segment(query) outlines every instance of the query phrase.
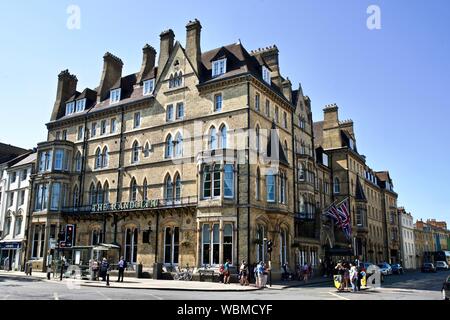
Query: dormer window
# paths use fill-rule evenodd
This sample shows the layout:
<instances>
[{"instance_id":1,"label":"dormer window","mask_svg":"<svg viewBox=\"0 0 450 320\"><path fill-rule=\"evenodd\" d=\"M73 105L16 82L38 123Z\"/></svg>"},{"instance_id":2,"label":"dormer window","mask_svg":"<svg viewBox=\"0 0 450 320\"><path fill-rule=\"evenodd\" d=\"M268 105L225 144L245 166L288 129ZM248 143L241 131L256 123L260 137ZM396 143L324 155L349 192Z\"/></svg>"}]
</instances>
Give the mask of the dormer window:
<instances>
[{"instance_id":1,"label":"dormer window","mask_svg":"<svg viewBox=\"0 0 450 320\"><path fill-rule=\"evenodd\" d=\"M69 115L73 114L75 110L75 102L70 102L66 104L66 116Z\"/></svg>"},{"instance_id":2,"label":"dormer window","mask_svg":"<svg viewBox=\"0 0 450 320\"><path fill-rule=\"evenodd\" d=\"M264 81L270 85L271 85L271 77L269 69L267 67L263 66L262 71L262 76Z\"/></svg>"},{"instance_id":3,"label":"dormer window","mask_svg":"<svg viewBox=\"0 0 450 320\"><path fill-rule=\"evenodd\" d=\"M110 95L110 104L118 103L120 101L121 97L121 90L120 88L118 89L111 90Z\"/></svg>"},{"instance_id":4,"label":"dormer window","mask_svg":"<svg viewBox=\"0 0 450 320\"><path fill-rule=\"evenodd\" d=\"M222 60L213 61L212 66L212 77L216 77L226 73L226 59L220 59Z\"/></svg>"},{"instance_id":5,"label":"dormer window","mask_svg":"<svg viewBox=\"0 0 450 320\"><path fill-rule=\"evenodd\" d=\"M86 103L86 99L82 99L77 101L76 102L76 113L81 112L85 110Z\"/></svg>"},{"instance_id":6,"label":"dormer window","mask_svg":"<svg viewBox=\"0 0 450 320\"><path fill-rule=\"evenodd\" d=\"M349 148L353 150L354 150L354 141L351 139L349 139Z\"/></svg>"},{"instance_id":7,"label":"dormer window","mask_svg":"<svg viewBox=\"0 0 450 320\"><path fill-rule=\"evenodd\" d=\"M152 80L147 80L143 82L143 94L144 96L153 94L154 91L155 79L150 79Z\"/></svg>"}]
</instances>

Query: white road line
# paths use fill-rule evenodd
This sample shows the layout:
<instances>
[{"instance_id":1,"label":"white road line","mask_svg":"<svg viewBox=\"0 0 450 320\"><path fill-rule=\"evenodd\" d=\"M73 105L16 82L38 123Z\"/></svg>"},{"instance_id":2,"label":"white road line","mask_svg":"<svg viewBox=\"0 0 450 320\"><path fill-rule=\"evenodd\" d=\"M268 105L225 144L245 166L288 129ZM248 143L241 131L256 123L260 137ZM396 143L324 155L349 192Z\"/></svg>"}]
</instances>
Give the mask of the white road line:
<instances>
[{"instance_id":1,"label":"white road line","mask_svg":"<svg viewBox=\"0 0 450 320\"><path fill-rule=\"evenodd\" d=\"M142 294L154 297L155 298L158 300L164 300L164 299L160 297L153 294L142 292Z\"/></svg>"},{"instance_id":2,"label":"white road line","mask_svg":"<svg viewBox=\"0 0 450 320\"><path fill-rule=\"evenodd\" d=\"M113 299L104 294L99 290L96 290L97 293L102 296L106 298L106 300L111 300Z\"/></svg>"},{"instance_id":3,"label":"white road line","mask_svg":"<svg viewBox=\"0 0 450 320\"><path fill-rule=\"evenodd\" d=\"M344 297L341 296L332 292L328 292L329 294L344 300L351 300L351 299Z\"/></svg>"},{"instance_id":4,"label":"white road line","mask_svg":"<svg viewBox=\"0 0 450 320\"><path fill-rule=\"evenodd\" d=\"M54 300L59 300L58 293L56 292L54 292Z\"/></svg>"}]
</instances>

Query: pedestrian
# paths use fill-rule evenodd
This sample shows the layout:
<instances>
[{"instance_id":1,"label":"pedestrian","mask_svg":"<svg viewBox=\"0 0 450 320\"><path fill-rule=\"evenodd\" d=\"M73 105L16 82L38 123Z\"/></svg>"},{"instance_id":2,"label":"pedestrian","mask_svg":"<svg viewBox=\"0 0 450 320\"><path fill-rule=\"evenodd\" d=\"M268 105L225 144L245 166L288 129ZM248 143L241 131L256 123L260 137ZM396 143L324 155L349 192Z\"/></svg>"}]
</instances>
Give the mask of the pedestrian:
<instances>
[{"instance_id":1,"label":"pedestrian","mask_svg":"<svg viewBox=\"0 0 450 320\"><path fill-rule=\"evenodd\" d=\"M348 290L350 282L350 272L348 263L345 263L344 266L344 285L343 290Z\"/></svg>"},{"instance_id":2,"label":"pedestrian","mask_svg":"<svg viewBox=\"0 0 450 320\"><path fill-rule=\"evenodd\" d=\"M98 279L99 264L97 260L98 259L94 259L92 264L93 280L95 281L99 280Z\"/></svg>"},{"instance_id":3,"label":"pedestrian","mask_svg":"<svg viewBox=\"0 0 450 320\"><path fill-rule=\"evenodd\" d=\"M220 283L224 283L224 265L222 264L220 264L219 269L219 281Z\"/></svg>"},{"instance_id":4,"label":"pedestrian","mask_svg":"<svg viewBox=\"0 0 450 320\"><path fill-rule=\"evenodd\" d=\"M241 286L247 286L249 285L248 276L248 266L244 259L240 267L240 282Z\"/></svg>"},{"instance_id":5,"label":"pedestrian","mask_svg":"<svg viewBox=\"0 0 450 320\"><path fill-rule=\"evenodd\" d=\"M307 283L309 279L309 267L307 263L305 263L303 267L303 279L305 283Z\"/></svg>"},{"instance_id":6,"label":"pedestrian","mask_svg":"<svg viewBox=\"0 0 450 320\"><path fill-rule=\"evenodd\" d=\"M124 271L127 266L126 260L125 262L123 255L118 263L118 278L117 282L123 282L124 275Z\"/></svg>"},{"instance_id":7,"label":"pedestrian","mask_svg":"<svg viewBox=\"0 0 450 320\"><path fill-rule=\"evenodd\" d=\"M357 291L361 291L361 287L363 276L364 278L364 273L363 273L361 268L359 266L357 269Z\"/></svg>"},{"instance_id":8,"label":"pedestrian","mask_svg":"<svg viewBox=\"0 0 450 320\"><path fill-rule=\"evenodd\" d=\"M261 287L264 288L265 288L267 283L268 277L269 273L268 275L268 269L266 264L264 263L262 263L262 280Z\"/></svg>"},{"instance_id":9,"label":"pedestrian","mask_svg":"<svg viewBox=\"0 0 450 320\"><path fill-rule=\"evenodd\" d=\"M358 272L356 268L356 266L350 264L350 271L349 271L351 287L352 287L352 292L354 292L358 291L357 288L358 276Z\"/></svg>"},{"instance_id":10,"label":"pedestrian","mask_svg":"<svg viewBox=\"0 0 450 320\"><path fill-rule=\"evenodd\" d=\"M255 269L256 287L260 288L262 287L263 277L263 262L261 261L256 265Z\"/></svg>"},{"instance_id":11,"label":"pedestrian","mask_svg":"<svg viewBox=\"0 0 450 320\"><path fill-rule=\"evenodd\" d=\"M229 259L227 259L225 264L224 267L224 284L230 284L230 264L231 264Z\"/></svg>"},{"instance_id":12,"label":"pedestrian","mask_svg":"<svg viewBox=\"0 0 450 320\"><path fill-rule=\"evenodd\" d=\"M109 264L106 258L103 258L102 262L100 266L100 271L102 279L102 281L106 281L107 273L109 268Z\"/></svg>"}]
</instances>

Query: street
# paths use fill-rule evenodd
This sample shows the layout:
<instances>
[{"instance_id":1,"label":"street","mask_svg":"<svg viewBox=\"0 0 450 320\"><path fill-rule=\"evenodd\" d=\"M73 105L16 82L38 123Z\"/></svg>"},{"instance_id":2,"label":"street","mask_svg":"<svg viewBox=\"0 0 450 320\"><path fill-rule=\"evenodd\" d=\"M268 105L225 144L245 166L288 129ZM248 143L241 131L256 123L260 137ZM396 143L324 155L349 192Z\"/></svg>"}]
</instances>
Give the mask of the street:
<instances>
[{"instance_id":1,"label":"street","mask_svg":"<svg viewBox=\"0 0 450 320\"><path fill-rule=\"evenodd\" d=\"M386 277L386 281L380 289L370 289L359 293L339 292L331 284L324 284L279 290L269 289L247 292L208 292L186 291L172 291L137 289L124 289L83 287L69 288L67 282L60 283L56 281L49 282L28 278L4 275L0 275L0 299L5 300L227 300L334 300L441 300L441 290L443 281L450 273L441 271L435 274L409 273L399 276L395 275Z\"/></svg>"}]
</instances>

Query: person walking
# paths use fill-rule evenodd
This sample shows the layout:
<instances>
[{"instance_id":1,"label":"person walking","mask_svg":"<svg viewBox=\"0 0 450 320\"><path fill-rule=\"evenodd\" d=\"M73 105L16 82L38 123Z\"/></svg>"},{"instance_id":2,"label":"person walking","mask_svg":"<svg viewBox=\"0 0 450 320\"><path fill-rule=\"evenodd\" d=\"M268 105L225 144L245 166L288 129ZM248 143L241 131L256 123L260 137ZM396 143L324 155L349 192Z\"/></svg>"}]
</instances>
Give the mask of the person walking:
<instances>
[{"instance_id":1,"label":"person walking","mask_svg":"<svg viewBox=\"0 0 450 320\"><path fill-rule=\"evenodd\" d=\"M224 267L224 284L230 284L230 261L231 260L227 259L225 264Z\"/></svg>"},{"instance_id":2,"label":"person walking","mask_svg":"<svg viewBox=\"0 0 450 320\"><path fill-rule=\"evenodd\" d=\"M127 265L126 261L125 261L123 256L122 256L118 264L118 278L117 282L123 282L125 267L126 269Z\"/></svg>"},{"instance_id":3,"label":"person walking","mask_svg":"<svg viewBox=\"0 0 450 320\"><path fill-rule=\"evenodd\" d=\"M352 292L354 292L358 291L357 287L358 277L358 272L355 265L350 265L350 281L352 289Z\"/></svg>"},{"instance_id":4,"label":"person walking","mask_svg":"<svg viewBox=\"0 0 450 320\"><path fill-rule=\"evenodd\" d=\"M219 281L220 283L224 283L224 265L222 264L220 264L219 269Z\"/></svg>"},{"instance_id":5,"label":"person walking","mask_svg":"<svg viewBox=\"0 0 450 320\"><path fill-rule=\"evenodd\" d=\"M303 267L303 279L305 283L308 283L309 277L309 267L307 263L305 263Z\"/></svg>"},{"instance_id":6,"label":"person walking","mask_svg":"<svg viewBox=\"0 0 450 320\"><path fill-rule=\"evenodd\" d=\"M93 280L95 281L99 280L98 279L99 264L97 260L98 259L94 259L92 263Z\"/></svg>"},{"instance_id":7,"label":"person walking","mask_svg":"<svg viewBox=\"0 0 450 320\"><path fill-rule=\"evenodd\" d=\"M102 279L102 281L106 281L107 273L109 268L109 264L106 258L103 258L102 262L100 266L100 271Z\"/></svg>"},{"instance_id":8,"label":"person walking","mask_svg":"<svg viewBox=\"0 0 450 320\"><path fill-rule=\"evenodd\" d=\"M241 286L247 286L249 285L248 276L248 266L244 259L240 267L240 282Z\"/></svg>"},{"instance_id":9,"label":"person walking","mask_svg":"<svg viewBox=\"0 0 450 320\"><path fill-rule=\"evenodd\" d=\"M264 263L262 263L262 280L261 287L264 288L267 286L268 274L268 269L266 264Z\"/></svg>"},{"instance_id":10,"label":"person walking","mask_svg":"<svg viewBox=\"0 0 450 320\"><path fill-rule=\"evenodd\" d=\"M255 269L256 287L260 288L262 287L263 277L263 263L262 261L256 265Z\"/></svg>"}]
</instances>

